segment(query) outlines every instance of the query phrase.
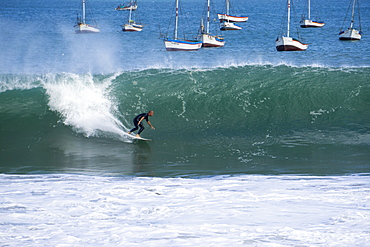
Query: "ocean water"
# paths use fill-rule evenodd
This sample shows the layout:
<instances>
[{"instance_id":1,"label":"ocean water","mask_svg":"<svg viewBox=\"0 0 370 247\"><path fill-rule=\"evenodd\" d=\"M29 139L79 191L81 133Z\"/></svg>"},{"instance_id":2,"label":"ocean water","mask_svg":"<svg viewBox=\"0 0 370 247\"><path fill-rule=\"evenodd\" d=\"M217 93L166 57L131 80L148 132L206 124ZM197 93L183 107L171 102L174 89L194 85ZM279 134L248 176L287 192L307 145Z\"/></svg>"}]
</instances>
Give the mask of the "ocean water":
<instances>
[{"instance_id":1,"label":"ocean water","mask_svg":"<svg viewBox=\"0 0 370 247\"><path fill-rule=\"evenodd\" d=\"M32 0L28 1L1 1L0 6L0 158L0 246L370 246L370 64L370 1L360 1L363 40L355 42L339 42L338 35L350 2L346 0L312 1L312 16L318 16L327 24L321 29L299 29L304 42L310 44L306 52L277 52L274 45L286 11L286 1L262 0L232 1L232 11L250 18L240 31L217 31L217 22L214 31L225 36L225 47L201 49L195 52L165 52L162 37L172 34L174 0L140 1L135 20L146 24L142 32L128 33L121 32L121 25L127 21L128 13L114 10L120 2L108 0L88 0L88 20L92 15L101 29L99 34L74 34L73 28L81 1ZM206 1L182 0L180 30L192 37L196 35ZM149 119L156 129L146 128L142 136L153 140L148 142L131 140L125 132L132 128L132 119L138 114L150 110L156 113ZM294 1L292 36L296 38L295 27L305 9L305 0ZM212 5L214 13L223 11L223 0L215 0Z\"/></svg>"}]
</instances>

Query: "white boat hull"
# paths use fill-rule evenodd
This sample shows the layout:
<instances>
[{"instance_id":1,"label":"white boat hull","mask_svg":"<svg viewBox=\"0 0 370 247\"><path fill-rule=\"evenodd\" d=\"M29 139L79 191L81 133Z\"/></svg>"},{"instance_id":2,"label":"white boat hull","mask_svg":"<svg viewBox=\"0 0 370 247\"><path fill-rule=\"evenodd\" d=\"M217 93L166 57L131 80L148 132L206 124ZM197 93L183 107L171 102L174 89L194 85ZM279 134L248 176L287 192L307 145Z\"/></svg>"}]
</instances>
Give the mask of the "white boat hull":
<instances>
[{"instance_id":1,"label":"white boat hull","mask_svg":"<svg viewBox=\"0 0 370 247\"><path fill-rule=\"evenodd\" d=\"M135 24L124 24L122 30L125 31L134 32L138 31L142 31L143 27L143 25Z\"/></svg>"},{"instance_id":2,"label":"white boat hull","mask_svg":"<svg viewBox=\"0 0 370 247\"><path fill-rule=\"evenodd\" d=\"M218 37L207 34L203 34L202 37L202 47L220 47L224 46L225 42L223 39L218 38Z\"/></svg>"},{"instance_id":3,"label":"white boat hull","mask_svg":"<svg viewBox=\"0 0 370 247\"><path fill-rule=\"evenodd\" d=\"M245 16L233 16L225 14L218 13L218 17L220 21L221 22L225 21L232 22L245 22L247 21L249 17Z\"/></svg>"},{"instance_id":4,"label":"white boat hull","mask_svg":"<svg viewBox=\"0 0 370 247\"><path fill-rule=\"evenodd\" d=\"M166 39L168 40L164 40L165 46L167 51L194 51L198 50L202 46L202 42L200 41L192 41L180 40L176 40Z\"/></svg>"},{"instance_id":5,"label":"white boat hull","mask_svg":"<svg viewBox=\"0 0 370 247\"><path fill-rule=\"evenodd\" d=\"M303 28L316 28L323 27L325 24L326 23L317 21L309 20L304 19L306 20L301 20L300 25Z\"/></svg>"},{"instance_id":6,"label":"white boat hull","mask_svg":"<svg viewBox=\"0 0 370 247\"><path fill-rule=\"evenodd\" d=\"M83 23L80 23L75 26L76 30L74 31L77 33L97 33L101 31L97 28L93 26Z\"/></svg>"},{"instance_id":7,"label":"white boat hull","mask_svg":"<svg viewBox=\"0 0 370 247\"><path fill-rule=\"evenodd\" d=\"M241 30L242 28L242 27L231 22L223 22L222 24L221 22L221 27L220 29L224 31L227 30Z\"/></svg>"},{"instance_id":8,"label":"white boat hull","mask_svg":"<svg viewBox=\"0 0 370 247\"><path fill-rule=\"evenodd\" d=\"M340 32L339 37L340 40L361 40L361 32L357 31L359 30L348 28L350 29L348 29L344 31Z\"/></svg>"},{"instance_id":9,"label":"white boat hull","mask_svg":"<svg viewBox=\"0 0 370 247\"><path fill-rule=\"evenodd\" d=\"M132 10L133 11L137 10L137 5L133 5L135 6L125 6L123 7L119 6L114 10L123 11L128 11Z\"/></svg>"},{"instance_id":10,"label":"white boat hull","mask_svg":"<svg viewBox=\"0 0 370 247\"><path fill-rule=\"evenodd\" d=\"M307 49L308 48L308 44L304 44L297 40L290 37L286 37L282 36L283 37L279 37L276 41L276 47L277 51L303 51Z\"/></svg>"}]
</instances>

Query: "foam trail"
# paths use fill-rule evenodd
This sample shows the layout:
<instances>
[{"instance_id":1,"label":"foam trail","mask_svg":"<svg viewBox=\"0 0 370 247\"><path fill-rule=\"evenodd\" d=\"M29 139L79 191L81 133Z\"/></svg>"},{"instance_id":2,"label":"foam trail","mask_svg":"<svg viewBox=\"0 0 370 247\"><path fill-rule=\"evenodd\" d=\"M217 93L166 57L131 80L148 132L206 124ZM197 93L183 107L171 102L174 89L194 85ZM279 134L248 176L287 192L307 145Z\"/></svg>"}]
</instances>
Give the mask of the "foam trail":
<instances>
[{"instance_id":1,"label":"foam trail","mask_svg":"<svg viewBox=\"0 0 370 247\"><path fill-rule=\"evenodd\" d=\"M44 87L49 98L49 103L50 109L61 114L64 124L72 127L78 132L82 133L86 136L116 135L126 142L130 136L126 133L127 129L114 114L117 110L113 99L110 95L110 87L112 80L116 78L116 74L105 79L100 83L96 82L91 74L80 75L68 73L60 75L50 75L46 81Z\"/></svg>"}]
</instances>

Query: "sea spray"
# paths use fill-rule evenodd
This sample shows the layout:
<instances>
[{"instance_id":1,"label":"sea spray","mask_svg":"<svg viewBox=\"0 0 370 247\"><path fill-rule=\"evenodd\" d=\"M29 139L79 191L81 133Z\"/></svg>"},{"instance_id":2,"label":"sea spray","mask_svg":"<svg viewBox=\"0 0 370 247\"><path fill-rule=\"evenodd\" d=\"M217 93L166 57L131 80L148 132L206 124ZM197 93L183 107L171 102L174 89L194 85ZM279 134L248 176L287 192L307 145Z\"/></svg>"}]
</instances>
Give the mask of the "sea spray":
<instances>
[{"instance_id":1,"label":"sea spray","mask_svg":"<svg viewBox=\"0 0 370 247\"><path fill-rule=\"evenodd\" d=\"M98 135L105 132L121 135L125 128L114 114L117 112L117 105L114 104L114 99L110 94L110 88L112 81L117 75L110 76L100 81L95 81L93 75L89 74L78 75L76 74L65 73L55 76L51 75L45 82L44 87L49 98L49 105L51 110L58 112L61 116L63 123L84 134L88 137Z\"/></svg>"}]
</instances>

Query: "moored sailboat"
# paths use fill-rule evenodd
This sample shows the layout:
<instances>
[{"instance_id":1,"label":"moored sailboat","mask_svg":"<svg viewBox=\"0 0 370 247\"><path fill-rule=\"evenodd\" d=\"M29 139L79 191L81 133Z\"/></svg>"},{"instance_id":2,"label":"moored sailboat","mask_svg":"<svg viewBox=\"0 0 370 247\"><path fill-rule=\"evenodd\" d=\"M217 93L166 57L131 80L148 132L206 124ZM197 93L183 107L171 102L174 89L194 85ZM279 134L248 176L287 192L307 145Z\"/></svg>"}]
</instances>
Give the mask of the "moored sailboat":
<instances>
[{"instance_id":1,"label":"moored sailboat","mask_svg":"<svg viewBox=\"0 0 370 247\"><path fill-rule=\"evenodd\" d=\"M135 11L137 9L138 5L137 6L137 1L130 1L129 3L125 4L120 4L115 10L121 11L124 10L131 11Z\"/></svg>"},{"instance_id":2,"label":"moored sailboat","mask_svg":"<svg viewBox=\"0 0 370 247\"><path fill-rule=\"evenodd\" d=\"M179 39L178 36L179 13L179 0L176 0L175 5L175 21L174 36L173 40L168 38L164 39L165 46L167 51L194 51L199 49L202 45L202 41L195 40Z\"/></svg>"},{"instance_id":3,"label":"moored sailboat","mask_svg":"<svg viewBox=\"0 0 370 247\"><path fill-rule=\"evenodd\" d=\"M203 20L202 19L201 31L202 43L202 47L220 47L224 46L225 42L224 39L219 36L215 36L210 34L210 0L207 0L207 9L206 26L204 30Z\"/></svg>"},{"instance_id":4,"label":"moored sailboat","mask_svg":"<svg viewBox=\"0 0 370 247\"><path fill-rule=\"evenodd\" d=\"M130 9L129 14L129 16L128 23L124 24L122 30L125 31L134 32L138 31L142 31L143 27L143 25L135 22L132 17L132 13L133 9ZM131 0L130 3L132 2ZM135 2L136 4L136 1Z\"/></svg>"},{"instance_id":5,"label":"moored sailboat","mask_svg":"<svg viewBox=\"0 0 370 247\"><path fill-rule=\"evenodd\" d=\"M288 9L287 16L287 31L286 36L282 35L277 38L276 43L276 47L277 51L303 51L307 49L308 48L308 44L304 44L298 40L291 37L290 36L290 30L291 2L290 0L287 0L287 11Z\"/></svg>"},{"instance_id":6,"label":"moored sailboat","mask_svg":"<svg viewBox=\"0 0 370 247\"><path fill-rule=\"evenodd\" d=\"M351 16L350 27L346 30L343 31L344 22L339 34L339 39L342 40L361 40L362 34L361 29L360 14L359 9L358 0L352 0L351 3ZM358 10L358 20L359 30L358 30L354 28L355 18L355 8L357 4Z\"/></svg>"},{"instance_id":7,"label":"moored sailboat","mask_svg":"<svg viewBox=\"0 0 370 247\"><path fill-rule=\"evenodd\" d=\"M221 22L225 21L230 22L245 22L250 18L247 16L240 16L230 15L230 0L226 0L226 13L218 13L218 17L220 21Z\"/></svg>"},{"instance_id":8,"label":"moored sailboat","mask_svg":"<svg viewBox=\"0 0 370 247\"><path fill-rule=\"evenodd\" d=\"M75 32L78 33L96 33L101 31L96 27L92 25L87 24L86 21L86 0L82 0L82 18L78 17L77 18L77 25L75 25Z\"/></svg>"},{"instance_id":9,"label":"moored sailboat","mask_svg":"<svg viewBox=\"0 0 370 247\"><path fill-rule=\"evenodd\" d=\"M311 20L311 2L312 1L308 0L308 11L307 20L304 16L302 19L300 23L300 26L303 28L317 28L322 27L326 24L325 23L321 21Z\"/></svg>"},{"instance_id":10,"label":"moored sailboat","mask_svg":"<svg viewBox=\"0 0 370 247\"><path fill-rule=\"evenodd\" d=\"M225 21L221 23L220 30L224 31L229 30L241 30L242 28L242 27L234 23L227 21Z\"/></svg>"},{"instance_id":11,"label":"moored sailboat","mask_svg":"<svg viewBox=\"0 0 370 247\"><path fill-rule=\"evenodd\" d=\"M221 23L220 28L222 31L231 30L240 30L243 28L239 25L235 24L235 22L245 22L247 21L249 17L245 16L236 16L230 15L230 0L226 0L226 14L222 13L218 13L218 17Z\"/></svg>"},{"instance_id":12,"label":"moored sailboat","mask_svg":"<svg viewBox=\"0 0 370 247\"><path fill-rule=\"evenodd\" d=\"M123 25L122 31L130 31L128 32L142 31L143 29L143 25L141 24L136 23L132 20L128 20L130 21L128 23Z\"/></svg>"}]
</instances>

